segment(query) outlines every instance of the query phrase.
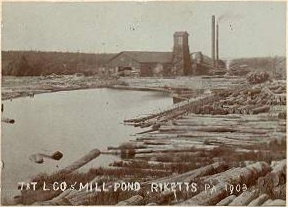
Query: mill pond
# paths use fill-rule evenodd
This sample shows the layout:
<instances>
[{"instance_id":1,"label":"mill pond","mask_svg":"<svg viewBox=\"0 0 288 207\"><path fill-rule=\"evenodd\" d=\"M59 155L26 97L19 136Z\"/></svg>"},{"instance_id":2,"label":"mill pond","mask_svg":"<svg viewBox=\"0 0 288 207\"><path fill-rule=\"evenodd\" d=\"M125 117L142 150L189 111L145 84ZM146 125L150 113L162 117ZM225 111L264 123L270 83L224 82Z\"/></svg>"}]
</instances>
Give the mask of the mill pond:
<instances>
[{"instance_id":1,"label":"mill pond","mask_svg":"<svg viewBox=\"0 0 288 207\"><path fill-rule=\"evenodd\" d=\"M286 190L285 192L286 180L282 178L286 172L286 123L285 115L286 95L285 81L274 80L260 84L250 84L242 78L209 77L164 79L146 78L122 79L108 88L81 90L78 77L62 77L65 87L72 91L50 92L59 90L62 85L49 80L50 85L42 83L36 84L39 78L21 78L23 85L19 84L20 79L10 78L2 89L5 98L2 121L2 158L4 165L2 172L2 203L9 205L21 204L28 205L80 205L127 204L134 205L138 204L169 205L175 204L196 205L210 205L221 204L228 199L234 205L241 205L244 198L244 204L264 202L285 203ZM70 190L42 191L43 188L53 189L53 183L65 182L69 186L77 182L80 189L80 183L98 184L109 189L116 183L140 182L141 190L134 192L120 190L97 193L85 190L77 191ZM218 89L188 99L176 104L172 104L172 98L165 93L142 91L134 91L157 89L175 91L184 87L193 90L197 86L207 89ZM196 192L176 190L177 198L174 191L163 191L147 195L153 183L161 185L167 183L173 184L179 182L195 183L200 186ZM45 158L43 163L35 163L33 155L38 153L49 155L54 152L62 152L64 157L58 161ZM211 182L216 182L217 194L210 196L200 187ZM24 191L17 190L17 182L37 182L37 190L34 191L23 186ZM227 181L234 188L233 195L227 192ZM14 124L5 123L4 118L16 119ZM95 83L93 76L88 82L81 79L87 86L91 82ZM31 92L47 93L28 97ZM247 185L245 192L236 186ZM11 100L7 97L28 96ZM270 191L266 185L276 186ZM96 82L95 88L104 86ZM218 103L225 103L223 108ZM126 83L119 86L122 81ZM118 90L126 88L131 90Z\"/></svg>"},{"instance_id":2,"label":"mill pond","mask_svg":"<svg viewBox=\"0 0 288 207\"><path fill-rule=\"evenodd\" d=\"M40 173L51 173L60 169L70 164L93 149L106 150L108 146L115 146L134 138L130 136L143 130L122 124L123 120L134 116L146 115L163 107L171 106L173 103L172 98L167 95L157 92L131 91L103 88L95 89L57 92L36 95L34 98L26 97L3 101L5 110L1 116L16 119L14 124L2 123L2 147L2 159L4 166L2 170L2 196L12 197L19 192L17 189L17 183L31 180L31 177L35 176ZM63 153L63 158L58 161L47 159L41 164L34 163L29 158L32 154L39 153L50 153L55 151L59 151ZM106 166L113 161L118 160L116 156L104 154L86 165L79 170L84 170L93 167Z\"/></svg>"}]
</instances>

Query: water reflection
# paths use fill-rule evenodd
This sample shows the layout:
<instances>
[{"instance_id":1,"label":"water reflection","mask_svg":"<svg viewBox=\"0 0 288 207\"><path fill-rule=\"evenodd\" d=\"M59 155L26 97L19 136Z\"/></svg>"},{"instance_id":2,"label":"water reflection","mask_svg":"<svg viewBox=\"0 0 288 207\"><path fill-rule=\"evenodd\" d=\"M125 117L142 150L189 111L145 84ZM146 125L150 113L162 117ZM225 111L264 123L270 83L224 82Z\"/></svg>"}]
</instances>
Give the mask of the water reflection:
<instances>
[{"instance_id":1,"label":"water reflection","mask_svg":"<svg viewBox=\"0 0 288 207\"><path fill-rule=\"evenodd\" d=\"M62 168L81 157L91 150L95 148L102 150L107 149L108 146L116 146L120 143L135 138L130 136L143 130L129 126L123 125L123 120L129 118L149 113L172 104L172 99L159 93L139 91L130 91L107 89L92 89L90 90L83 90L36 95L34 98L25 97L3 102L5 109L2 116L15 119L15 124L2 124L2 159L5 164L2 174L2 194L5 195L14 193L18 182L30 180L31 176L41 172L51 172ZM37 164L30 161L29 156L35 153L43 153L54 152L60 150L64 156L60 161L50 160L45 160L44 164ZM120 158L110 155L102 155L84 167L88 168L104 165Z\"/></svg>"}]
</instances>

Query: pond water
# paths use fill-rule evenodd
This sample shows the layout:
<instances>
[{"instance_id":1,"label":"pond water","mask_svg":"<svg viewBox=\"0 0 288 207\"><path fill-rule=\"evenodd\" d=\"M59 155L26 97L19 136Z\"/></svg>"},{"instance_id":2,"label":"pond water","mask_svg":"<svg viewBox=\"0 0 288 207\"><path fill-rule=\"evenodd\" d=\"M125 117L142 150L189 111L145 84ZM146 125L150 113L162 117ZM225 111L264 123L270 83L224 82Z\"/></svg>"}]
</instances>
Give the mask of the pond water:
<instances>
[{"instance_id":1,"label":"pond water","mask_svg":"<svg viewBox=\"0 0 288 207\"><path fill-rule=\"evenodd\" d=\"M70 91L42 94L37 95L33 98L27 97L4 101L4 111L2 115L4 117L15 119L15 124L2 123L1 157L4 164L1 177L2 184L1 189L3 197L10 197L18 193L17 188L17 182L27 181L39 173L49 173L63 168L95 148L105 150L109 146L117 146L121 143L135 138L133 134L147 129L137 128L123 124L123 120L156 111L172 105L173 103L172 98L157 92L131 91L100 88L102 89L97 89ZM45 159L43 164L37 164L29 160L29 156L36 153L49 153L59 151L63 153L63 158L58 161ZM86 168L104 166L120 158L115 156L103 154L85 166Z\"/></svg>"}]
</instances>

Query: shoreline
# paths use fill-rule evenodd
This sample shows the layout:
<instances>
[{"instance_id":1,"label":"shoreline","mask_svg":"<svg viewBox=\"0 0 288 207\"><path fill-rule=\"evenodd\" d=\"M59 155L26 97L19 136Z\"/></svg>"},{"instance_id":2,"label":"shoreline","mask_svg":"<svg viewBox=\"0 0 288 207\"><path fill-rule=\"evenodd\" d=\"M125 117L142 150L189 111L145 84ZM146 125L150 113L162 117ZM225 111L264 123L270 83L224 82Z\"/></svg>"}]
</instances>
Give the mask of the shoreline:
<instances>
[{"instance_id":1,"label":"shoreline","mask_svg":"<svg viewBox=\"0 0 288 207\"><path fill-rule=\"evenodd\" d=\"M116 78L110 78L104 77L103 81L100 77L81 77L77 79L73 76L64 76L61 78L47 78L48 81L41 79L41 77L7 77L3 76L2 79L2 84L1 99L2 101L12 99L24 97L33 97L34 95L46 93L51 93L63 91L83 90L88 89L105 88L118 83ZM9 82L15 83L16 87L6 86L9 84L5 84L5 79L10 79ZM33 83L26 83L25 80L33 79ZM17 81L23 81L23 83L18 84ZM59 81L59 85L55 84L55 81ZM76 80L73 80L74 77Z\"/></svg>"}]
</instances>

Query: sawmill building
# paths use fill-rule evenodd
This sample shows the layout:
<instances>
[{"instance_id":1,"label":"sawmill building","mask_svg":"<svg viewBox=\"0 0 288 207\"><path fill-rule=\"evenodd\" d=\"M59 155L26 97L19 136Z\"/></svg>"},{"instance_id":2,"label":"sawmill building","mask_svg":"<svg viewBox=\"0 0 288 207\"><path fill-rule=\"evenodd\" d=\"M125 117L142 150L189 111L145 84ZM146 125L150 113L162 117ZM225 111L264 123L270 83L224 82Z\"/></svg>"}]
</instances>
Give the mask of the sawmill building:
<instances>
[{"instance_id":1,"label":"sawmill building","mask_svg":"<svg viewBox=\"0 0 288 207\"><path fill-rule=\"evenodd\" d=\"M200 52L190 54L189 47L188 38L189 34L185 31L181 31L179 32L175 32L173 36L174 43L173 44L173 52L162 52L140 51L123 51L119 53L113 57L105 64L104 69L110 73L118 75L122 75L127 76L134 75L144 77L150 76L148 77L178 76L201 75L205 74L209 74L214 68L214 63L212 59L207 56L205 56Z\"/></svg>"}]
</instances>

